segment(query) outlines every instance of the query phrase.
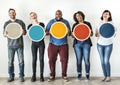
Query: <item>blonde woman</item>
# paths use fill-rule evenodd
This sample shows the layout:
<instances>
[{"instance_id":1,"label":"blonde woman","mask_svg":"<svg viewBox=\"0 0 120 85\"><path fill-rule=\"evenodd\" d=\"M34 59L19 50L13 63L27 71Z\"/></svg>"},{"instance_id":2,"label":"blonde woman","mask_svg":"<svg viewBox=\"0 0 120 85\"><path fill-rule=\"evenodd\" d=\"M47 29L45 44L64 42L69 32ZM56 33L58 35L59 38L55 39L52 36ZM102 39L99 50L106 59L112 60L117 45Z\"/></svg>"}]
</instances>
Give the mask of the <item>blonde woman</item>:
<instances>
[{"instance_id":1,"label":"blonde woman","mask_svg":"<svg viewBox=\"0 0 120 85\"><path fill-rule=\"evenodd\" d=\"M36 42L32 41L31 49L32 51L32 66L33 74L31 80L31 82L35 82L36 80L36 70L37 56L37 50L39 52L39 56L40 66L40 81L43 82L44 80L43 74L44 70L44 52L45 46L44 39L40 40L42 41ZM43 27L44 28L45 27L44 23L38 21L37 16L38 15L34 12L31 12L30 14L30 18L32 22L32 23L28 25L28 29L33 25L39 25Z\"/></svg>"}]
</instances>

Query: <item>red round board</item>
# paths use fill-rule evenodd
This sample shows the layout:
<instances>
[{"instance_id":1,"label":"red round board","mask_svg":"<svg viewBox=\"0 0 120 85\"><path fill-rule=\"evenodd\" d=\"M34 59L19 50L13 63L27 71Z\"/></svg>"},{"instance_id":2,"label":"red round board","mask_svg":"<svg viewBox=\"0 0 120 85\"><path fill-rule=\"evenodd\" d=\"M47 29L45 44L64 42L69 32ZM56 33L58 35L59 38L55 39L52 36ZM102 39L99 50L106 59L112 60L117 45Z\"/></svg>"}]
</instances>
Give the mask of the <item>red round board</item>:
<instances>
[{"instance_id":1,"label":"red round board","mask_svg":"<svg viewBox=\"0 0 120 85\"><path fill-rule=\"evenodd\" d=\"M74 37L78 40L83 41L89 38L91 33L91 31L88 25L84 24L79 24L75 26L73 32Z\"/></svg>"}]
</instances>

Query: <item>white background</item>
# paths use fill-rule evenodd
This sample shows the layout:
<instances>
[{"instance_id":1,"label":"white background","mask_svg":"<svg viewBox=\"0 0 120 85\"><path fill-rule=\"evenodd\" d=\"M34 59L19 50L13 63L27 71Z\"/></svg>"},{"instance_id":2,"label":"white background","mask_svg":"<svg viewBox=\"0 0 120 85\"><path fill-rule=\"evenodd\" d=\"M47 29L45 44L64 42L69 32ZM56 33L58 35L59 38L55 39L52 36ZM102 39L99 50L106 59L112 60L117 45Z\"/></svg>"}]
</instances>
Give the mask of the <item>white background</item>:
<instances>
[{"instance_id":1,"label":"white background","mask_svg":"<svg viewBox=\"0 0 120 85\"><path fill-rule=\"evenodd\" d=\"M44 22L46 26L48 22L48 21L53 18L54 18L55 14L55 11L58 9L62 10L63 14L63 18L67 19L72 27L73 23L74 23L73 18L73 14L78 11L83 11L86 17L85 16L85 20L90 22L93 28L94 34L98 23L99 23L102 12L106 9L110 10L112 14L113 20L114 23L118 30L117 29L118 32L116 37L114 41L114 46L110 61L111 63L111 75L114 76L120 76L120 46L120 35L119 30L120 26L120 15L119 8L120 8L119 4L119 0L0 0L0 77L7 77L8 75L7 70L8 72L8 60L7 53L8 55L7 48L7 39L3 37L3 28L4 22L8 20L9 18L8 14L8 10L9 8L13 8L15 9L17 14L17 18L22 20L25 22L26 26L31 23L29 16L29 13L32 11L36 12L38 15L38 17L39 21ZM103 76L100 60L96 46L97 40L97 39L94 35L92 38L93 45L91 49L91 54L90 58L91 66L91 71L90 69L91 76ZM30 77L32 74L32 62L31 49L31 40L29 40L28 36L24 36L24 49L25 69L25 75L26 77ZM69 43L69 55L68 72L68 76L75 76L77 75L76 66L76 59L72 45L73 44L73 40L70 36L68 39ZM44 60L45 62L44 74L47 78L49 75L49 66L48 62L47 49L49 42L49 37L45 37L45 43L46 47L45 52L45 58ZM61 66L59 58L59 56L57 61L56 68L56 74L57 76L61 76ZM17 56L15 56L15 63L14 61L15 67L15 71L17 78L19 72ZM39 62L37 62L37 76L39 76ZM85 75L85 71L84 62L83 63L83 75Z\"/></svg>"}]
</instances>

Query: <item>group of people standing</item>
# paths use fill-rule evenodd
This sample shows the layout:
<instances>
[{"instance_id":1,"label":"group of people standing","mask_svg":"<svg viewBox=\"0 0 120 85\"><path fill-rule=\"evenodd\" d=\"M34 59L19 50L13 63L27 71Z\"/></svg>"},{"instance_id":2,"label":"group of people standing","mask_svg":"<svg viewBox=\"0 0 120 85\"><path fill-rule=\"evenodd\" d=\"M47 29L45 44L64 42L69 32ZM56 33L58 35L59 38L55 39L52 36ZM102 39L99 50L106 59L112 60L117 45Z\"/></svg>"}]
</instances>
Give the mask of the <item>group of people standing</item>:
<instances>
[{"instance_id":1,"label":"group of people standing","mask_svg":"<svg viewBox=\"0 0 120 85\"><path fill-rule=\"evenodd\" d=\"M75 26L81 23L83 23L90 27L91 33L91 35L89 36L93 36L92 26L91 26L90 22L86 21L85 20L85 16L83 12L81 11L76 12L73 16L73 18L75 22L72 27L72 31L71 29L68 21L63 18L62 16L62 12L61 10L57 10L55 13L55 18L49 21L47 25L45 30L46 34L46 36L50 36L50 41L48 47L48 55L50 72L50 76L48 80L49 82L55 80L56 74L56 62L58 54L59 54L62 68L62 79L67 82L68 80L67 76L67 72L69 53L69 48L68 43L67 36L71 36L74 38L73 47L75 52L77 63L77 74L78 72L77 80L81 80L82 76L82 60L84 57L85 64L86 76L86 80L90 80L90 54L92 43L90 37L86 40L84 41L77 40L74 36L72 32L73 31ZM23 51L24 47L23 40L23 36L19 37L21 38L16 39L12 39L8 38L8 71L9 75L8 82L10 82L14 81L15 74L14 73L14 58L15 52L17 52L19 64L20 76L20 81L23 82L24 82L24 55ZM113 37L108 39L106 38L101 37L100 33L99 32L99 28L98 28L95 34L98 39L97 45L98 51L100 55L101 62L104 75L104 79L101 81L105 81L107 82L111 81L110 74L110 65L109 61L110 57L113 47L113 41L114 35ZM44 56L45 46L44 39L42 39L42 40L38 42L32 41L31 47L32 55L32 72L33 72L31 80L33 82L37 81L36 80L36 70L37 56L37 52L39 52L40 70L40 81L43 82L44 80ZM58 39L54 37L50 34L50 29L53 23L57 22L59 21L63 23L67 26L68 30L68 32L66 36L64 38ZM10 8L8 11L8 13L10 18L11 19L6 22L5 21L3 34L6 38L7 36L7 31L5 31L6 26L10 23L15 22L21 25L23 30L22 31L22 35L25 35L26 33L26 28L25 24L22 20L16 19L16 13L15 9ZM38 15L34 12L29 13L32 23L28 25L27 30L33 25L39 25L45 28L45 24L42 22L38 21L37 16ZM112 18L111 14L109 10L105 10L102 15L101 18L101 22L100 24L108 22L112 23Z\"/></svg>"}]
</instances>

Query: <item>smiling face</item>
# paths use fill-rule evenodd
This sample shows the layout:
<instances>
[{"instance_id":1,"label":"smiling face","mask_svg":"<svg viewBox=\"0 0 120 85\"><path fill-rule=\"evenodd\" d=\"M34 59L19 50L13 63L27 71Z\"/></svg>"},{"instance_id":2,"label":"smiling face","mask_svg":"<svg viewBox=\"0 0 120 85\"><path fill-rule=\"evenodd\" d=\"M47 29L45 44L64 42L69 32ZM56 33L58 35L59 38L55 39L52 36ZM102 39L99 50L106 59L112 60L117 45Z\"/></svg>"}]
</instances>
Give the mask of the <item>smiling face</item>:
<instances>
[{"instance_id":1,"label":"smiling face","mask_svg":"<svg viewBox=\"0 0 120 85\"><path fill-rule=\"evenodd\" d=\"M83 12L81 11L77 11L79 12L74 13L73 18L75 22L79 23L83 23L85 18L85 16Z\"/></svg>"},{"instance_id":2,"label":"smiling face","mask_svg":"<svg viewBox=\"0 0 120 85\"><path fill-rule=\"evenodd\" d=\"M15 10L9 10L8 14L9 12L9 16L11 19L15 19L16 18L16 14Z\"/></svg>"},{"instance_id":3,"label":"smiling face","mask_svg":"<svg viewBox=\"0 0 120 85\"><path fill-rule=\"evenodd\" d=\"M60 20L62 17L62 12L59 10L57 10L55 14L55 18L58 20Z\"/></svg>"},{"instance_id":4,"label":"smiling face","mask_svg":"<svg viewBox=\"0 0 120 85\"><path fill-rule=\"evenodd\" d=\"M112 21L112 16L110 11L108 10L104 10L102 14L101 19L102 20L106 22L108 21Z\"/></svg>"},{"instance_id":5,"label":"smiling face","mask_svg":"<svg viewBox=\"0 0 120 85\"><path fill-rule=\"evenodd\" d=\"M77 21L79 22L83 22L83 17L79 14L77 12L76 17Z\"/></svg>"},{"instance_id":6,"label":"smiling face","mask_svg":"<svg viewBox=\"0 0 120 85\"><path fill-rule=\"evenodd\" d=\"M110 16L109 12L107 12L103 13L102 17L103 15L103 20L107 20L111 17Z\"/></svg>"},{"instance_id":7,"label":"smiling face","mask_svg":"<svg viewBox=\"0 0 120 85\"><path fill-rule=\"evenodd\" d=\"M30 17L32 20L36 20L37 18L37 14L34 12L32 12L30 13Z\"/></svg>"}]
</instances>

